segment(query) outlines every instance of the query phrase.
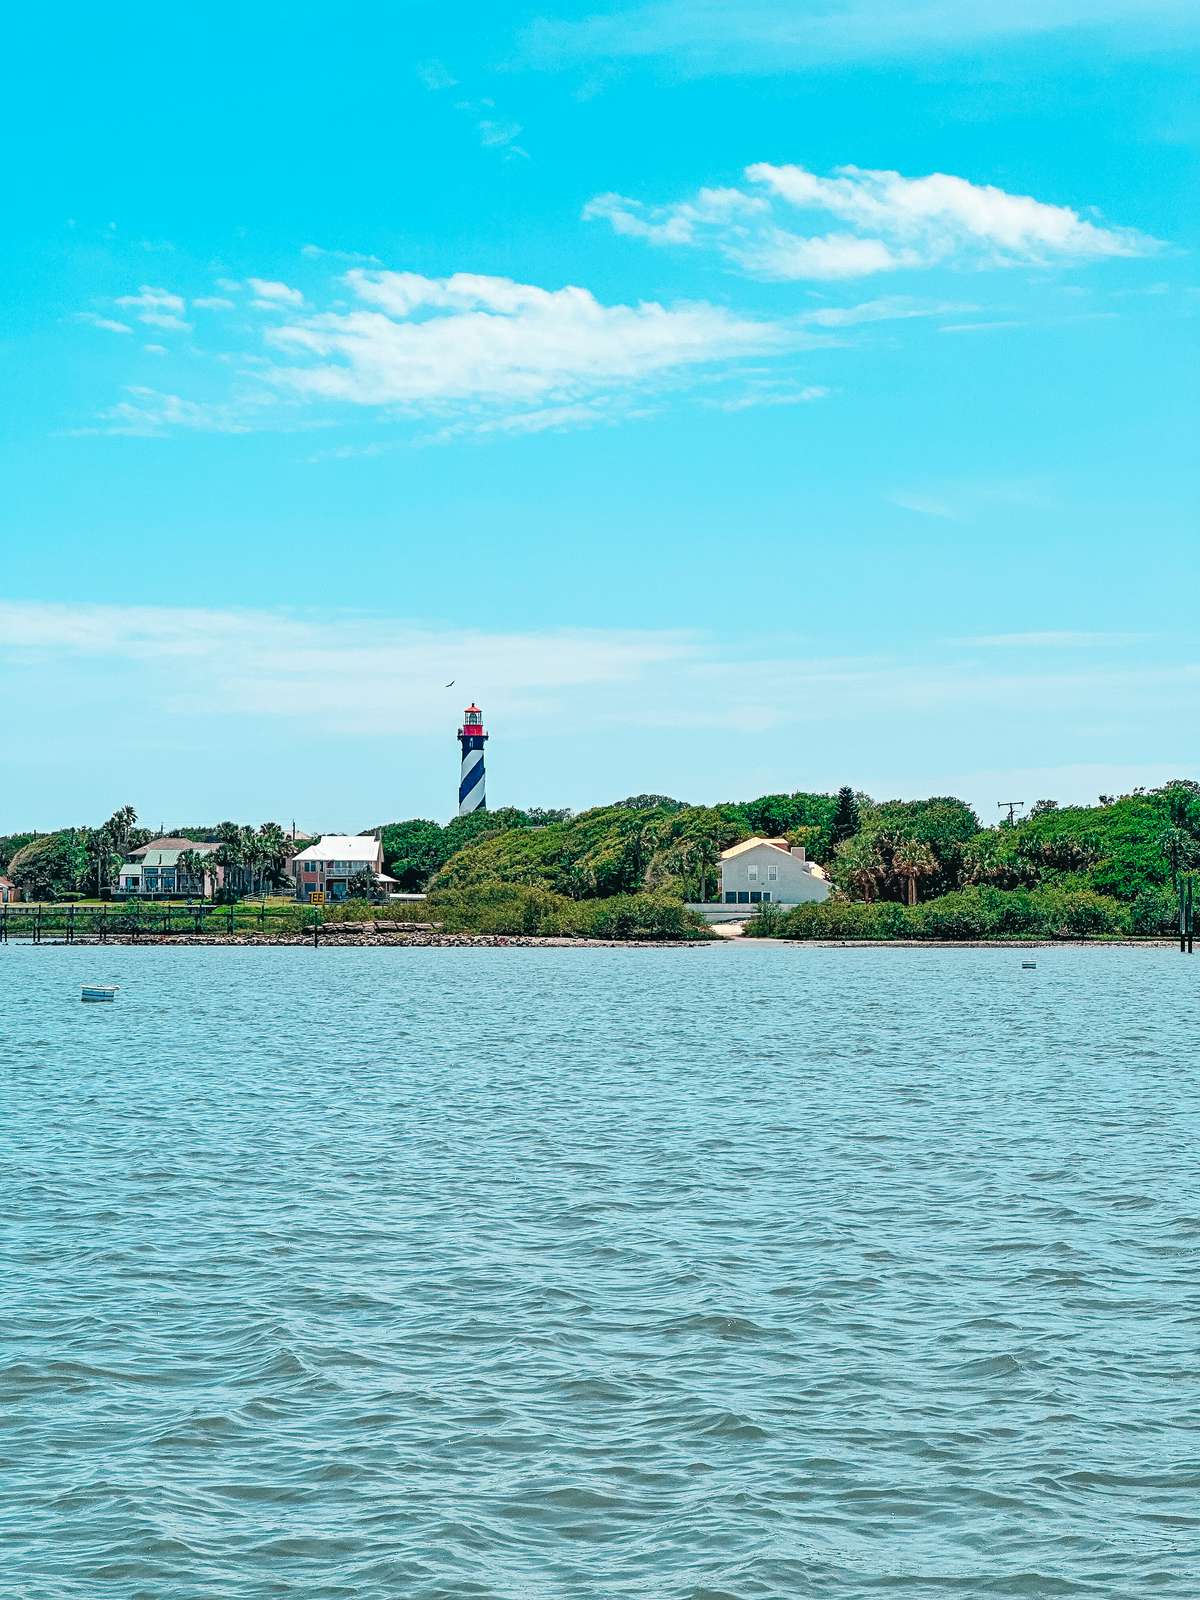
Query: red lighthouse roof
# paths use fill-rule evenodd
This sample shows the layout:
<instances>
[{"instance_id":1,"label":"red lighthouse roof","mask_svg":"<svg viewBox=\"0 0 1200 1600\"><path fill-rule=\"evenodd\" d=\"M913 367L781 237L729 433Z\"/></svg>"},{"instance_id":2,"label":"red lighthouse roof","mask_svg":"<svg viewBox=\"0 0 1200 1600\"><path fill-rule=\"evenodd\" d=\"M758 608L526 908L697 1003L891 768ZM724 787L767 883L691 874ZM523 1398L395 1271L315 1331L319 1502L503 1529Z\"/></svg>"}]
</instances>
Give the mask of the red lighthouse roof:
<instances>
[{"instance_id":1,"label":"red lighthouse roof","mask_svg":"<svg viewBox=\"0 0 1200 1600\"><path fill-rule=\"evenodd\" d=\"M459 738L485 739L489 736L484 732L482 710L473 703L463 712L463 723L459 730Z\"/></svg>"}]
</instances>

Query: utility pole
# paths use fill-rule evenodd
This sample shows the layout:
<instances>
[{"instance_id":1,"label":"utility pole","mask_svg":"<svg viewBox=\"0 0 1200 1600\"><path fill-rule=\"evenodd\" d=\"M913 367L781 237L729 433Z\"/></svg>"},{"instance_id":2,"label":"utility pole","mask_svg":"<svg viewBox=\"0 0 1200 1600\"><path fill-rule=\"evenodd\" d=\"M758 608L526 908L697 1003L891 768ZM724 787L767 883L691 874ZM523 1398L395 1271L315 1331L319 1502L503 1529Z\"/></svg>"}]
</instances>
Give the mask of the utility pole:
<instances>
[{"instance_id":1,"label":"utility pole","mask_svg":"<svg viewBox=\"0 0 1200 1600\"><path fill-rule=\"evenodd\" d=\"M1016 809L1024 805L1023 800L1014 800L1010 801L998 802L998 808L1002 810L1007 809L1008 813L1007 822L1009 826L1013 826L1016 820L1015 815Z\"/></svg>"}]
</instances>

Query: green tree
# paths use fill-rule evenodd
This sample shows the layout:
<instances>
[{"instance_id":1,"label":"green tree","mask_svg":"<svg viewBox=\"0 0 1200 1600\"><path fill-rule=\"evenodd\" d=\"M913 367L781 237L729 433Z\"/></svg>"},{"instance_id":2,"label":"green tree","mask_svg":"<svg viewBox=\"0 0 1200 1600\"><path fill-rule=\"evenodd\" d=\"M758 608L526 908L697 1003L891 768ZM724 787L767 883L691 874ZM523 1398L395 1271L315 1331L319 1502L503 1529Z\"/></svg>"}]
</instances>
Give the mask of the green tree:
<instances>
[{"instance_id":1,"label":"green tree","mask_svg":"<svg viewBox=\"0 0 1200 1600\"><path fill-rule=\"evenodd\" d=\"M380 887L376 882L374 876L369 870L362 868L352 873L347 883L347 897L354 900L373 901L381 897Z\"/></svg>"},{"instance_id":2,"label":"green tree","mask_svg":"<svg viewBox=\"0 0 1200 1600\"><path fill-rule=\"evenodd\" d=\"M893 841L891 847L891 857L892 871L904 882L906 904L911 907L917 904L917 880L932 875L937 871L937 862L930 846L922 841L910 838L900 837Z\"/></svg>"},{"instance_id":3,"label":"green tree","mask_svg":"<svg viewBox=\"0 0 1200 1600\"><path fill-rule=\"evenodd\" d=\"M839 887L852 889L863 902L871 903L888 871L875 836L860 833L840 843L834 855L833 867L834 881Z\"/></svg>"},{"instance_id":4,"label":"green tree","mask_svg":"<svg viewBox=\"0 0 1200 1600\"><path fill-rule=\"evenodd\" d=\"M218 848L213 857L214 864L222 869L223 879L221 893L222 900L229 902L237 900L244 886L244 832L239 825L231 821L224 821L214 830Z\"/></svg>"},{"instance_id":5,"label":"green tree","mask_svg":"<svg viewBox=\"0 0 1200 1600\"><path fill-rule=\"evenodd\" d=\"M131 806L120 807L99 829L88 830L87 851L90 869L97 897L110 885L131 845L131 837L137 818L136 810Z\"/></svg>"},{"instance_id":6,"label":"green tree","mask_svg":"<svg viewBox=\"0 0 1200 1600\"><path fill-rule=\"evenodd\" d=\"M258 842L263 878L263 887L278 890L287 886L289 881L287 867L293 853L292 841L279 823L267 822L261 825L258 831Z\"/></svg>"},{"instance_id":7,"label":"green tree","mask_svg":"<svg viewBox=\"0 0 1200 1600\"><path fill-rule=\"evenodd\" d=\"M838 790L830 831L831 843L834 848L858 832L860 825L859 805L854 792L850 786L843 786Z\"/></svg>"},{"instance_id":8,"label":"green tree","mask_svg":"<svg viewBox=\"0 0 1200 1600\"><path fill-rule=\"evenodd\" d=\"M192 847L181 851L177 859L177 872L176 885L180 892L190 893L195 892L191 885L198 885L201 898L205 898L205 873L207 858ZM191 882L186 889L180 881L181 876Z\"/></svg>"},{"instance_id":9,"label":"green tree","mask_svg":"<svg viewBox=\"0 0 1200 1600\"><path fill-rule=\"evenodd\" d=\"M87 880L90 866L88 845L91 829L82 828L62 830L37 837L15 852L9 864L8 874L30 900L49 900L77 893Z\"/></svg>"}]
</instances>

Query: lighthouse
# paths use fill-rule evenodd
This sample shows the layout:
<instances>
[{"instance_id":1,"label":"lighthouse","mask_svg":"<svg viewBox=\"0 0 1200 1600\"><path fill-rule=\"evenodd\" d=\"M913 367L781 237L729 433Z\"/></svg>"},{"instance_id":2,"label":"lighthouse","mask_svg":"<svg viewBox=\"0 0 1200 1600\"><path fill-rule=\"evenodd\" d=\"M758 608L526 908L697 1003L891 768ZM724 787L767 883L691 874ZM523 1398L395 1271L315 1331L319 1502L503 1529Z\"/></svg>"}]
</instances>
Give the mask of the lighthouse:
<instances>
[{"instance_id":1,"label":"lighthouse","mask_svg":"<svg viewBox=\"0 0 1200 1600\"><path fill-rule=\"evenodd\" d=\"M472 703L464 712L463 724L457 733L461 748L461 764L458 813L461 817L486 807L485 788L484 745L489 735L484 731L481 709Z\"/></svg>"}]
</instances>

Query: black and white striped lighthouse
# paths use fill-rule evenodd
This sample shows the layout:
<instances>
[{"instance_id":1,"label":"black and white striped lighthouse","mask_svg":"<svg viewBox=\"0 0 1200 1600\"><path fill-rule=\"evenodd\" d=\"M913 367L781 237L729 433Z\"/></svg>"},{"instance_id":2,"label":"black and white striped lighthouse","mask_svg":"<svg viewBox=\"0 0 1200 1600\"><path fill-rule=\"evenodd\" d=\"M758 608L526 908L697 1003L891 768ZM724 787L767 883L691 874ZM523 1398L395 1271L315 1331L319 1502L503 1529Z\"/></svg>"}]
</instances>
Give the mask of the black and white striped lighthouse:
<instances>
[{"instance_id":1,"label":"black and white striped lighthouse","mask_svg":"<svg viewBox=\"0 0 1200 1600\"><path fill-rule=\"evenodd\" d=\"M481 709L472 703L465 711L463 723L458 733L461 750L461 764L458 815L466 815L486 807L485 788L484 744L489 735L484 731Z\"/></svg>"}]
</instances>

